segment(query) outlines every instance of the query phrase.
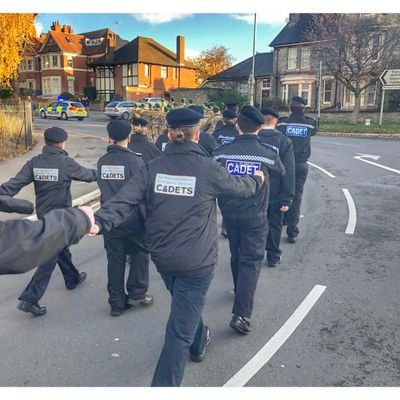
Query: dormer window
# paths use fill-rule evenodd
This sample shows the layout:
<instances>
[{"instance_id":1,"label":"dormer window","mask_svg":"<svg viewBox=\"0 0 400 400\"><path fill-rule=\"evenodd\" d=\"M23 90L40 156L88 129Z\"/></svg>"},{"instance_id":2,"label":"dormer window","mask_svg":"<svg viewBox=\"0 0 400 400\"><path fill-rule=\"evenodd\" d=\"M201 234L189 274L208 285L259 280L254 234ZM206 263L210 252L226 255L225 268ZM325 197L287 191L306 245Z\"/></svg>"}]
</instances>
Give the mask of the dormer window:
<instances>
[{"instance_id":1,"label":"dormer window","mask_svg":"<svg viewBox=\"0 0 400 400\"><path fill-rule=\"evenodd\" d=\"M85 41L85 45L88 46L94 46L98 45L102 43L104 39L103 37L99 38L92 39L86 38Z\"/></svg>"}]
</instances>

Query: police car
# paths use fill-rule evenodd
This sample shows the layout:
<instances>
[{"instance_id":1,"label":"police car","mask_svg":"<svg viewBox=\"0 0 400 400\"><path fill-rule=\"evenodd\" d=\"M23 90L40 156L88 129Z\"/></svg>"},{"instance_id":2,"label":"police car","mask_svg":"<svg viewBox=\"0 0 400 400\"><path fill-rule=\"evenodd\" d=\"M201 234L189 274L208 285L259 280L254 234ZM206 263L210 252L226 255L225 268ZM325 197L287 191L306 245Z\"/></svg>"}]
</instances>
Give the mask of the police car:
<instances>
[{"instance_id":1,"label":"police car","mask_svg":"<svg viewBox=\"0 0 400 400\"><path fill-rule=\"evenodd\" d=\"M80 121L87 117L87 111L85 107L79 102L66 100L59 100L41 108L39 111L40 118L54 117L58 119L67 120L70 118L76 118Z\"/></svg>"}]
</instances>

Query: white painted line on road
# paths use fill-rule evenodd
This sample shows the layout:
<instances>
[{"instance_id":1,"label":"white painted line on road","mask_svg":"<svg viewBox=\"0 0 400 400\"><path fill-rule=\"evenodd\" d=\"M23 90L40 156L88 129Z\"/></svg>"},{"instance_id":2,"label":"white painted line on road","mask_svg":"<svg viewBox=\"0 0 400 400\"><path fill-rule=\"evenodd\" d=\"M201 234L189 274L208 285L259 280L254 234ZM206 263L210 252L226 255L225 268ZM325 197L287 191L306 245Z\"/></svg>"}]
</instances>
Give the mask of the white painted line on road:
<instances>
[{"instance_id":1,"label":"white painted line on road","mask_svg":"<svg viewBox=\"0 0 400 400\"><path fill-rule=\"evenodd\" d=\"M308 161L307 162L308 164L318 169L329 176L329 177L334 178L335 178L335 175L331 174L331 173L321 167L318 166Z\"/></svg>"},{"instance_id":2,"label":"white painted line on road","mask_svg":"<svg viewBox=\"0 0 400 400\"><path fill-rule=\"evenodd\" d=\"M256 355L231 378L222 386L227 387L242 387L262 368L287 340L300 324L318 300L325 290L327 286L316 285L285 323Z\"/></svg>"},{"instance_id":3,"label":"white painted line on road","mask_svg":"<svg viewBox=\"0 0 400 400\"><path fill-rule=\"evenodd\" d=\"M395 169L369 160L364 159L364 158L369 156L370 157L369 155L359 155L361 156L356 156L353 158L364 162L378 167L395 173L400 174L400 170Z\"/></svg>"},{"instance_id":4,"label":"white painted line on road","mask_svg":"<svg viewBox=\"0 0 400 400\"><path fill-rule=\"evenodd\" d=\"M357 218L357 214L355 204L351 195L348 189L344 188L342 190L344 194L347 201L349 210L348 223L345 232L347 234L353 234L355 229Z\"/></svg>"}]
</instances>

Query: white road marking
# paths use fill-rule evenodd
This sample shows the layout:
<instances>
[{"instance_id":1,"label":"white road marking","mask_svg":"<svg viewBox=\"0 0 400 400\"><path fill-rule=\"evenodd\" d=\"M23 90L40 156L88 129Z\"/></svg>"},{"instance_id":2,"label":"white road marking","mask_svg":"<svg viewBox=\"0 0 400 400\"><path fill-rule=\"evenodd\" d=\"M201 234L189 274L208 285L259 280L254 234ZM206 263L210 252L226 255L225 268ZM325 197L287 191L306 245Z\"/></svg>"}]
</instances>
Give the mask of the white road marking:
<instances>
[{"instance_id":1,"label":"white road marking","mask_svg":"<svg viewBox=\"0 0 400 400\"><path fill-rule=\"evenodd\" d=\"M318 300L325 290L327 286L316 285L285 323L248 363L241 368L236 374L223 385L225 387L242 387L262 368L287 340L300 324Z\"/></svg>"},{"instance_id":2,"label":"white road marking","mask_svg":"<svg viewBox=\"0 0 400 400\"><path fill-rule=\"evenodd\" d=\"M355 204L351 195L347 188L343 188L342 190L344 194L347 201L349 210L348 223L345 232L347 234L353 234L355 229L357 218L357 214Z\"/></svg>"},{"instance_id":3,"label":"white road marking","mask_svg":"<svg viewBox=\"0 0 400 400\"><path fill-rule=\"evenodd\" d=\"M329 177L334 178L335 178L335 175L331 174L331 173L321 167L318 166L308 161L307 162L308 164L318 169L329 176Z\"/></svg>"},{"instance_id":4,"label":"white road marking","mask_svg":"<svg viewBox=\"0 0 400 400\"><path fill-rule=\"evenodd\" d=\"M381 156L377 156L365 154L362 154L358 156L354 156L353 158L364 162L378 167L383 169L388 170L395 173L400 174L400 170L395 169L378 163L372 162L374 161L367 160L364 158L371 158L375 160L379 159L380 157ZM361 153L357 153L355 154L359 154Z\"/></svg>"}]
</instances>

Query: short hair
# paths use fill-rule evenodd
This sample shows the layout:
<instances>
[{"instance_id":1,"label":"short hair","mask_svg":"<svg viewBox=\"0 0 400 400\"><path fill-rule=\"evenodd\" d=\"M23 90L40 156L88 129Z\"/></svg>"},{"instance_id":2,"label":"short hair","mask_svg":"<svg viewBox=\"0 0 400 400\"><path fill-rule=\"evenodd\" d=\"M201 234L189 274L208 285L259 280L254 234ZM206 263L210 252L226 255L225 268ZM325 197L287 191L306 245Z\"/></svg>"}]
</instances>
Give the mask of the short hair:
<instances>
[{"instance_id":1,"label":"short hair","mask_svg":"<svg viewBox=\"0 0 400 400\"><path fill-rule=\"evenodd\" d=\"M260 126L258 123L248 118L242 114L239 114L237 122L240 129L243 133L252 133L256 131Z\"/></svg>"},{"instance_id":2,"label":"short hair","mask_svg":"<svg viewBox=\"0 0 400 400\"><path fill-rule=\"evenodd\" d=\"M264 115L264 119L266 124L272 124L278 120L279 119L272 115Z\"/></svg>"}]
</instances>

